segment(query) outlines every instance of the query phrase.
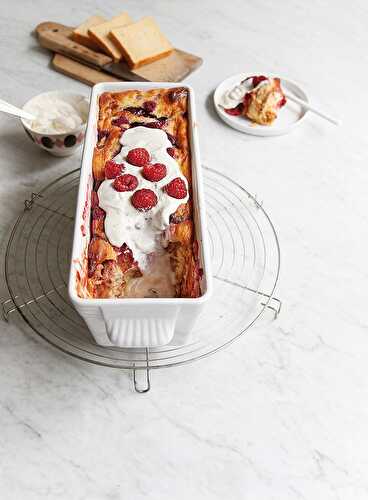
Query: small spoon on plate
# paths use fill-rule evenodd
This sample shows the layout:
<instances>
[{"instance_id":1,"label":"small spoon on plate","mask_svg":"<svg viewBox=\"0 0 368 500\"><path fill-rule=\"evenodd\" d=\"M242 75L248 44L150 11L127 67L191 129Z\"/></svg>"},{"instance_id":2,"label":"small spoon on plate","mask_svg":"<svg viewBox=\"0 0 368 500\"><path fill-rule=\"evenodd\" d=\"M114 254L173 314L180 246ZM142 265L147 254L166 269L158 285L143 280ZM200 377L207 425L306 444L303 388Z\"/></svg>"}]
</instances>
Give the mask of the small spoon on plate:
<instances>
[{"instance_id":1,"label":"small spoon on plate","mask_svg":"<svg viewBox=\"0 0 368 500\"><path fill-rule=\"evenodd\" d=\"M1 111L8 114L31 121L35 121L36 117L30 113L27 112L22 109L15 106L1 99L0 100L0 111Z\"/></svg>"},{"instance_id":2,"label":"small spoon on plate","mask_svg":"<svg viewBox=\"0 0 368 500\"><path fill-rule=\"evenodd\" d=\"M283 88L283 91L288 100L295 102L304 108L314 113L328 121L338 126L341 125L341 121L330 116L321 111L320 111L313 106L311 105L307 102L286 91Z\"/></svg>"}]
</instances>

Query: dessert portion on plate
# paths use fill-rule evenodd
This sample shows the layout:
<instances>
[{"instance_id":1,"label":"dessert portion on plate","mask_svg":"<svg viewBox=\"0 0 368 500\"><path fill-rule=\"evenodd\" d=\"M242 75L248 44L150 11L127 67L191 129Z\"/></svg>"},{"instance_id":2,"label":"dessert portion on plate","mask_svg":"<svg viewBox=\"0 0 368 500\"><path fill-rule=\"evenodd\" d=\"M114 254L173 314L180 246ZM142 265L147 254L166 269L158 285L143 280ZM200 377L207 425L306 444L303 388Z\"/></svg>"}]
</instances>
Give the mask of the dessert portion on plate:
<instances>
[{"instance_id":1,"label":"dessert portion on plate","mask_svg":"<svg viewBox=\"0 0 368 500\"><path fill-rule=\"evenodd\" d=\"M271 125L276 120L279 109L285 105L287 101L280 84L280 79L268 77L261 75L259 76L250 76L234 87L226 92L222 97L221 104L227 114L234 116L244 116L254 123L262 125Z\"/></svg>"},{"instance_id":2,"label":"dessert portion on plate","mask_svg":"<svg viewBox=\"0 0 368 500\"><path fill-rule=\"evenodd\" d=\"M200 296L202 271L199 265L198 246L194 231L190 149L188 135L188 89L180 88L156 89L144 91L104 92L99 98L99 113L97 139L93 157L93 190L91 196L91 214L87 288L88 296L92 298L149 297L182 297L195 298Z\"/></svg>"}]
</instances>

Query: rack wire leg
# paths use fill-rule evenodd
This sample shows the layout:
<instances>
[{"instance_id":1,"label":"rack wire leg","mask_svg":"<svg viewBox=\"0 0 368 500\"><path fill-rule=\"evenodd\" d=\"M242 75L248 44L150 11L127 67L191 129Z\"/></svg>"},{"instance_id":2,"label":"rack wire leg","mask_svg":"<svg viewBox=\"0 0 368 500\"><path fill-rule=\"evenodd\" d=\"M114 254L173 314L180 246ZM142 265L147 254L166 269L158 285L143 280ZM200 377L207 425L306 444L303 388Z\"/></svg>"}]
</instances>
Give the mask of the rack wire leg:
<instances>
[{"instance_id":1,"label":"rack wire leg","mask_svg":"<svg viewBox=\"0 0 368 500\"><path fill-rule=\"evenodd\" d=\"M282 304L281 300L275 297L271 297L270 301L267 305L264 303L261 304L265 306L274 312L274 319L278 319L277 318L281 310Z\"/></svg>"},{"instance_id":2,"label":"rack wire leg","mask_svg":"<svg viewBox=\"0 0 368 500\"><path fill-rule=\"evenodd\" d=\"M146 358L146 366L145 370L146 378L146 383L145 387L139 387L137 380L135 363L134 365L133 363L133 374L134 388L136 392L141 394L149 392L151 387L150 378L149 356L149 351L148 347L145 348Z\"/></svg>"},{"instance_id":3,"label":"rack wire leg","mask_svg":"<svg viewBox=\"0 0 368 500\"><path fill-rule=\"evenodd\" d=\"M3 318L6 322L9 322L9 313L16 308L9 309L8 310L6 306L10 303L14 303L13 302L11 298L9 298L1 301L2 310L2 314Z\"/></svg>"}]
</instances>

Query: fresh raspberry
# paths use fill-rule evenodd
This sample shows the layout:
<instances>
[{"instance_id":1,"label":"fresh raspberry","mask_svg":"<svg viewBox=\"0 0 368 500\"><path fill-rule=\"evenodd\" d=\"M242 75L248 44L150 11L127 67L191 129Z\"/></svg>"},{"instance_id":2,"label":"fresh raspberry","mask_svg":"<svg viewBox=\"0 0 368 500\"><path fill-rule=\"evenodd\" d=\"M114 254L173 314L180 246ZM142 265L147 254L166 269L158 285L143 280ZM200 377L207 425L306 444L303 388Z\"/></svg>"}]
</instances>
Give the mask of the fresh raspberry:
<instances>
[{"instance_id":1,"label":"fresh raspberry","mask_svg":"<svg viewBox=\"0 0 368 500\"><path fill-rule=\"evenodd\" d=\"M135 148L131 150L130 150L127 156L127 161L131 164L137 166L142 167L149 163L150 160L150 156L148 151L144 148Z\"/></svg>"},{"instance_id":2,"label":"fresh raspberry","mask_svg":"<svg viewBox=\"0 0 368 500\"><path fill-rule=\"evenodd\" d=\"M120 116L112 121L112 124L119 127L122 125L127 124L129 124L129 120L123 115Z\"/></svg>"},{"instance_id":3,"label":"fresh raspberry","mask_svg":"<svg viewBox=\"0 0 368 500\"><path fill-rule=\"evenodd\" d=\"M113 185L114 189L119 192L132 191L138 186L138 182L137 178L133 175L129 174L126 174L119 176L114 180Z\"/></svg>"},{"instance_id":4,"label":"fresh raspberry","mask_svg":"<svg viewBox=\"0 0 368 500\"><path fill-rule=\"evenodd\" d=\"M99 207L94 207L92 211L92 219L99 220L104 218L105 216L105 211Z\"/></svg>"},{"instance_id":5,"label":"fresh raspberry","mask_svg":"<svg viewBox=\"0 0 368 500\"><path fill-rule=\"evenodd\" d=\"M147 101L143 103L143 109L149 113L151 113L155 110L156 106L156 102L152 101Z\"/></svg>"},{"instance_id":6,"label":"fresh raspberry","mask_svg":"<svg viewBox=\"0 0 368 500\"><path fill-rule=\"evenodd\" d=\"M142 189L135 191L131 198L131 202L136 209L140 211L147 211L153 208L158 202L156 194L152 190L148 189Z\"/></svg>"},{"instance_id":7,"label":"fresh raspberry","mask_svg":"<svg viewBox=\"0 0 368 500\"><path fill-rule=\"evenodd\" d=\"M234 108L225 108L224 111L228 114L232 116L238 116L242 114L243 112L244 107L242 103L240 103Z\"/></svg>"},{"instance_id":8,"label":"fresh raspberry","mask_svg":"<svg viewBox=\"0 0 368 500\"><path fill-rule=\"evenodd\" d=\"M112 179L117 177L124 170L124 166L113 161L114 160L110 160L105 163L105 177L108 179Z\"/></svg>"},{"instance_id":9,"label":"fresh raspberry","mask_svg":"<svg viewBox=\"0 0 368 500\"><path fill-rule=\"evenodd\" d=\"M186 185L183 179L182 179L178 177L174 179L162 189L170 196L177 199L182 199L186 197L187 195L187 190Z\"/></svg>"},{"instance_id":10,"label":"fresh raspberry","mask_svg":"<svg viewBox=\"0 0 368 500\"><path fill-rule=\"evenodd\" d=\"M253 76L252 81L253 87L255 87L261 82L268 79L266 77L262 75L261 75L259 76Z\"/></svg>"},{"instance_id":11,"label":"fresh raspberry","mask_svg":"<svg viewBox=\"0 0 368 500\"><path fill-rule=\"evenodd\" d=\"M153 164L149 164L144 167L142 171L142 174L144 178L152 182L157 182L161 180L166 176L167 172L166 166L164 164L160 163L157 163Z\"/></svg>"},{"instance_id":12,"label":"fresh raspberry","mask_svg":"<svg viewBox=\"0 0 368 500\"><path fill-rule=\"evenodd\" d=\"M171 157L176 158L176 148L172 147L168 147L170 148L167 148L167 152Z\"/></svg>"},{"instance_id":13,"label":"fresh raspberry","mask_svg":"<svg viewBox=\"0 0 368 500\"><path fill-rule=\"evenodd\" d=\"M99 203L99 200L98 195L96 191L92 191L91 194L91 207L94 208L98 207Z\"/></svg>"}]
</instances>

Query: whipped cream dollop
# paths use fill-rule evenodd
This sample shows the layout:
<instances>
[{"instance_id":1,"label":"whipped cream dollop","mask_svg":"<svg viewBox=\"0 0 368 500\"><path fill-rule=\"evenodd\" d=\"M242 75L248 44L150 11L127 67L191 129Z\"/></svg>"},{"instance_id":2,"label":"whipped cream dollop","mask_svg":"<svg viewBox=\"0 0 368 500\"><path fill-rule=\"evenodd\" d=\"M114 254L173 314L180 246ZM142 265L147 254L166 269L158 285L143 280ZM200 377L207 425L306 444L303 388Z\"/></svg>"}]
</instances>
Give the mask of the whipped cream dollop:
<instances>
[{"instance_id":1,"label":"whipped cream dollop","mask_svg":"<svg viewBox=\"0 0 368 500\"><path fill-rule=\"evenodd\" d=\"M132 205L131 200L134 191L118 192L113 187L114 179L107 179L103 181L98 190L99 206L106 212L105 223L105 233L111 244L118 247L126 243L132 251L142 271L150 262L149 255L155 253L164 253L163 246L162 233L169 225L170 215L174 213L180 205L188 201L189 195L182 199L177 199L168 195L162 188L175 178L180 177L185 183L188 189L187 181L181 172L178 162L167 153L167 148L173 147L166 134L163 130L139 126L125 131L120 140L123 147L118 155L113 159L116 163L124 164L123 174L131 174L137 177L138 181L137 190L145 188L151 190L156 194L158 201L155 207L145 212L139 211ZM152 182L145 179L142 175L142 168L129 164L126 159L129 151L135 148L144 148L150 153L151 163L161 163L165 165L167 170L167 174L160 182Z\"/></svg>"},{"instance_id":2,"label":"whipped cream dollop","mask_svg":"<svg viewBox=\"0 0 368 500\"><path fill-rule=\"evenodd\" d=\"M31 122L27 122L30 128L36 132L49 134L58 133L66 133L74 130L84 123L85 123L88 115L88 100L83 98L72 103L57 96L52 94L48 95L41 95L37 98L31 101L26 107L26 111L34 115L35 119Z\"/></svg>"},{"instance_id":3,"label":"whipped cream dollop","mask_svg":"<svg viewBox=\"0 0 368 500\"><path fill-rule=\"evenodd\" d=\"M256 87L253 87L252 78L247 78L237 85L229 89L223 94L221 98L220 103L224 108L229 109L234 108L238 105L243 102L244 96L249 92L258 90L261 86L269 84L269 79L264 80L259 83Z\"/></svg>"}]
</instances>

